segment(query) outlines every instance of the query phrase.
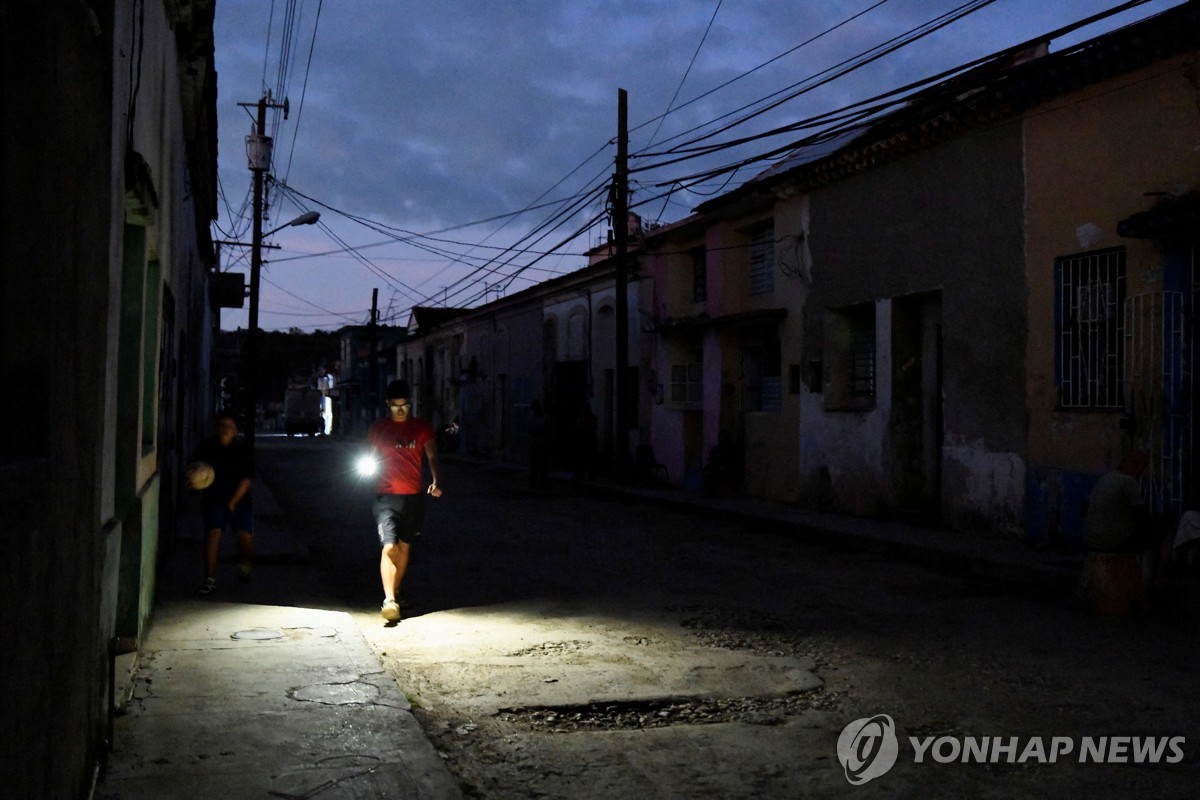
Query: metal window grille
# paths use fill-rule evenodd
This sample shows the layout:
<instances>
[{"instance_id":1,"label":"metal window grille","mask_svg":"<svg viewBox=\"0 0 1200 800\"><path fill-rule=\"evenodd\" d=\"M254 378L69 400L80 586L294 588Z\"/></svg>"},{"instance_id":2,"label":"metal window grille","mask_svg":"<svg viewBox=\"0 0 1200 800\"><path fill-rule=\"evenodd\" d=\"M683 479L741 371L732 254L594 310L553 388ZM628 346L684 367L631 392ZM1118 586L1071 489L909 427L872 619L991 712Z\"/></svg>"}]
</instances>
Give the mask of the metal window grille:
<instances>
[{"instance_id":1,"label":"metal window grille","mask_svg":"<svg viewBox=\"0 0 1200 800\"><path fill-rule=\"evenodd\" d=\"M1124 404L1125 320L1122 312L1125 290L1125 252L1123 248L1056 259L1056 331L1057 371L1060 407L1066 408L1118 409Z\"/></svg>"},{"instance_id":2,"label":"metal window grille","mask_svg":"<svg viewBox=\"0 0 1200 800\"><path fill-rule=\"evenodd\" d=\"M749 249L749 294L760 294L773 291L774 285L774 232L773 227L762 231L751 238Z\"/></svg>"},{"instance_id":3,"label":"metal window grille","mask_svg":"<svg viewBox=\"0 0 1200 800\"><path fill-rule=\"evenodd\" d=\"M1181 292L1150 292L1128 298L1125 303L1126 387L1125 409L1133 420L1134 446L1149 453L1150 467L1142 477L1143 493L1151 510L1156 513L1183 510L1184 412L1184 364L1183 297Z\"/></svg>"},{"instance_id":4,"label":"metal window grille","mask_svg":"<svg viewBox=\"0 0 1200 800\"><path fill-rule=\"evenodd\" d=\"M781 380L780 376L764 376L761 385L760 410L766 412L777 412L781 410L782 403Z\"/></svg>"},{"instance_id":5,"label":"metal window grille","mask_svg":"<svg viewBox=\"0 0 1200 800\"><path fill-rule=\"evenodd\" d=\"M700 402L702 398L701 394L702 382L702 366L699 362L690 364L673 365L671 369L671 401L676 402Z\"/></svg>"},{"instance_id":6,"label":"metal window grille","mask_svg":"<svg viewBox=\"0 0 1200 800\"><path fill-rule=\"evenodd\" d=\"M850 356L849 395L853 397L872 397L875 393L875 366L876 354L874 308L870 308L863 312L853 315L850 320L852 326Z\"/></svg>"}]
</instances>

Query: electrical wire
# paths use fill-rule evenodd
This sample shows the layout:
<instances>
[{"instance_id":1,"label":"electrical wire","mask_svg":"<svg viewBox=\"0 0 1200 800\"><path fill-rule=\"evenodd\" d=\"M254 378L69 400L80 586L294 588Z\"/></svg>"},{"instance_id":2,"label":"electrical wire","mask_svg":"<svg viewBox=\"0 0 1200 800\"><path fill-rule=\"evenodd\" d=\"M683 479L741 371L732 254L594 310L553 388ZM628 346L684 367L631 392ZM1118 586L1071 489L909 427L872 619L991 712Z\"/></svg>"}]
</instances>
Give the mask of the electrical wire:
<instances>
[{"instance_id":1,"label":"electrical wire","mask_svg":"<svg viewBox=\"0 0 1200 800\"><path fill-rule=\"evenodd\" d=\"M651 146L656 139L664 120L675 110L674 105L689 75L714 23L722 4L723 0L718 0L700 41L692 55L691 59L667 107L666 111L657 118L657 124L654 131L648 140L647 147Z\"/></svg>"},{"instance_id":2,"label":"electrical wire","mask_svg":"<svg viewBox=\"0 0 1200 800\"><path fill-rule=\"evenodd\" d=\"M678 111L701 100L764 68L775 62L832 33L890 1L880 0L874 4L794 46L788 50L734 77L678 106L673 110ZM762 99L707 121L702 124L681 132L666 140L668 142L688 135L753 106ZM635 127L635 131L655 120L650 120Z\"/></svg>"},{"instance_id":3,"label":"electrical wire","mask_svg":"<svg viewBox=\"0 0 1200 800\"><path fill-rule=\"evenodd\" d=\"M915 27L884 42L789 86L785 89L742 107L738 112L751 108L755 110L704 134L693 138L664 152L668 154L710 139L746 123L800 96L846 75L917 41L992 4L997 0L971 0L966 3L927 22ZM665 166L685 159L673 159L656 166ZM735 145L719 144L714 149L726 149ZM639 157L646 158L661 154L642 153ZM637 168L638 170L652 169L653 165Z\"/></svg>"},{"instance_id":4,"label":"electrical wire","mask_svg":"<svg viewBox=\"0 0 1200 800\"><path fill-rule=\"evenodd\" d=\"M755 163L781 156L798 148L827 141L858 128L864 128L873 120L892 108L907 101L920 90L955 75L963 73L985 63L1009 56L1047 38L1057 38L1108 17L1144 4L1150 0L1131 0L1127 2L995 54L988 55L857 103L759 134L692 151L688 156L659 162L647 167L639 167L630 172L658 168L779 134L812 126L832 120L835 124L811 136L800 139L744 159L683 177L677 176L671 180L678 183L697 182L738 170ZM662 186L669 185L668 181L655 185Z\"/></svg>"},{"instance_id":5,"label":"electrical wire","mask_svg":"<svg viewBox=\"0 0 1200 800\"><path fill-rule=\"evenodd\" d=\"M289 177L305 101L308 81L311 70L312 62L323 3L323 0L319 0L316 13L302 87L300 99L296 112L291 145L285 170L283 182L286 183Z\"/></svg>"}]
</instances>

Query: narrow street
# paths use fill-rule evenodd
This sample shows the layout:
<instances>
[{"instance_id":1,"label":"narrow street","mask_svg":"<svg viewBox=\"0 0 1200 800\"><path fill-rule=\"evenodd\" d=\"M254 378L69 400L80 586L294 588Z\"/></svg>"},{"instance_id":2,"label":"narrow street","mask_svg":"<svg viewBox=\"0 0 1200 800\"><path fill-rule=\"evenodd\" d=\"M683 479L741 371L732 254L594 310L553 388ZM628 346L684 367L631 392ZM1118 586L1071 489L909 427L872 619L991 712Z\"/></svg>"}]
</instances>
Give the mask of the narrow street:
<instances>
[{"instance_id":1,"label":"narrow street","mask_svg":"<svg viewBox=\"0 0 1200 800\"><path fill-rule=\"evenodd\" d=\"M616 499L562 483L541 497L528 492L521 473L452 462L445 464L444 498L430 502L424 539L416 546L405 585L405 619L391 628L379 619L378 549L369 512L370 491L351 474L353 445L338 440L266 438L259 441L260 474L308 548L304 564L260 563L259 574L292 569L296 585L276 603L348 609L412 703L415 713L467 796L490 798L573 797L1192 797L1200 773L1197 620L1182 613L1120 619L1093 618L1072 608L1068 596L1021 585L968 579L944 568L895 561L833 541L817 546L738 523ZM951 737L1084 738L1185 736L1184 758L1173 763L1082 763L1072 756L1053 763L960 763L915 759L910 741ZM901 748L894 769L864 785L851 786L837 755L838 736L850 722L880 714L893 717Z\"/></svg>"}]
</instances>

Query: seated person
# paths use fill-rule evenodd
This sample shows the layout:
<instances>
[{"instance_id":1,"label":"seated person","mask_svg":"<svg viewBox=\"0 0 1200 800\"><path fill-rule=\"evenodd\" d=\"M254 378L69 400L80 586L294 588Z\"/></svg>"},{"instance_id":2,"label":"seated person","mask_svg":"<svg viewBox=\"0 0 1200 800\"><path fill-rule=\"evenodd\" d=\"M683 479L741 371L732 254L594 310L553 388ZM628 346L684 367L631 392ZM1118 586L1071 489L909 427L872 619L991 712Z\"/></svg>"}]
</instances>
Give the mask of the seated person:
<instances>
[{"instance_id":1,"label":"seated person","mask_svg":"<svg viewBox=\"0 0 1200 800\"><path fill-rule=\"evenodd\" d=\"M1154 543L1150 541L1151 527L1148 522L1139 479L1148 465L1148 454L1139 450L1128 455L1115 470L1102 476L1091 492L1085 512L1084 529L1084 543L1087 550L1099 552L1136 553L1146 550Z\"/></svg>"},{"instance_id":2,"label":"seated person","mask_svg":"<svg viewBox=\"0 0 1200 800\"><path fill-rule=\"evenodd\" d=\"M1084 530L1084 543L1087 551L1102 553L1148 554L1153 561L1151 587L1160 591L1165 585L1165 570L1170 556L1165 521L1162 515L1147 513L1139 479L1150 463L1146 451L1137 450L1129 454L1114 471L1102 476L1093 489L1085 509Z\"/></svg>"}]
</instances>

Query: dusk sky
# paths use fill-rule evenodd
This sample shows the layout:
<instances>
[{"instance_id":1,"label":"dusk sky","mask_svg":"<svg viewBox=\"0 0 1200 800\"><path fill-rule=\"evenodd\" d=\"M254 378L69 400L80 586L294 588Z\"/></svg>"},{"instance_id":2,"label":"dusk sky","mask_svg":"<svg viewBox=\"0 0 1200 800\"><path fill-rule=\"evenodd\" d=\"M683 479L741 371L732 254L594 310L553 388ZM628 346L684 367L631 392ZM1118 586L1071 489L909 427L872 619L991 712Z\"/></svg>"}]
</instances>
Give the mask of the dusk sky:
<instances>
[{"instance_id":1,"label":"dusk sky","mask_svg":"<svg viewBox=\"0 0 1200 800\"><path fill-rule=\"evenodd\" d=\"M252 105L269 89L278 103L288 98L289 116L267 115L275 147L267 231L311 209L323 214L315 226L285 228L268 239L281 249L265 251L259 325L265 329L331 330L368 321L373 289L378 289L382 322L403 326L413 305L473 306L584 266L584 251L606 237L605 192L613 172L619 88L628 92L632 205L645 220L667 223L682 218L705 199L737 187L774 162L766 159L723 173L721 169L798 141L805 132L763 137L763 132L831 112L1038 37L1119 5L1136 7L1051 42L1052 52L1180 4L1178 0L1122 4L1111 0L772 0L511 0L362 0L221 0L216 5L219 137L220 213L213 238L250 242L250 179L244 139L251 129ZM221 269L249 272L248 248L222 250ZM225 309L222 329L246 327L247 309Z\"/></svg>"}]
</instances>

